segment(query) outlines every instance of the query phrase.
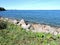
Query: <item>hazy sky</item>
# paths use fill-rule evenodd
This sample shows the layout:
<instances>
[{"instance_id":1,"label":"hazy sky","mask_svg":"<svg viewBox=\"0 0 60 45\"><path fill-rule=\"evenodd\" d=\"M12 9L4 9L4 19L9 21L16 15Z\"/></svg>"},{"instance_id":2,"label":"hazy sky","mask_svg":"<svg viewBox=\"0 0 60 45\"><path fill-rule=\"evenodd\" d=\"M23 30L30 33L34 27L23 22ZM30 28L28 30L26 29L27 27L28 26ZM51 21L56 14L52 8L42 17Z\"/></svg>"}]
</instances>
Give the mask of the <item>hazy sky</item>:
<instances>
[{"instance_id":1,"label":"hazy sky","mask_svg":"<svg viewBox=\"0 0 60 45\"><path fill-rule=\"evenodd\" d=\"M60 10L60 0L0 0L0 7L3 7L7 9L14 9L27 10L55 10L53 9L58 10L56 9Z\"/></svg>"}]
</instances>

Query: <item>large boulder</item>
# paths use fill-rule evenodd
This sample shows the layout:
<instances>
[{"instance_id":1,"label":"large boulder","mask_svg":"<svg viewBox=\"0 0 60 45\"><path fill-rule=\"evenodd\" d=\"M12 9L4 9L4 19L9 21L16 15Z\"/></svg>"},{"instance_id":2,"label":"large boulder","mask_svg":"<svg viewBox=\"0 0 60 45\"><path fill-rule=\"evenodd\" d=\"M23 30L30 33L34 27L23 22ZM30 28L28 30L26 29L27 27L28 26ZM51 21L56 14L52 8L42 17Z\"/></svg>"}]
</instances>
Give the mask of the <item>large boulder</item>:
<instances>
[{"instance_id":1,"label":"large boulder","mask_svg":"<svg viewBox=\"0 0 60 45\"><path fill-rule=\"evenodd\" d=\"M21 24L26 25L25 21L23 20L25 19L20 20L22 21L18 21L20 22L16 25L23 25Z\"/></svg>"},{"instance_id":2,"label":"large boulder","mask_svg":"<svg viewBox=\"0 0 60 45\"><path fill-rule=\"evenodd\" d=\"M18 21L17 20L13 20L13 24L17 24Z\"/></svg>"},{"instance_id":3,"label":"large boulder","mask_svg":"<svg viewBox=\"0 0 60 45\"><path fill-rule=\"evenodd\" d=\"M29 29L30 25L31 24L26 25L22 24L21 27L25 29Z\"/></svg>"},{"instance_id":4,"label":"large boulder","mask_svg":"<svg viewBox=\"0 0 60 45\"><path fill-rule=\"evenodd\" d=\"M19 20L19 23L16 25L20 25L23 29L29 29L31 25L26 23L23 18L20 22Z\"/></svg>"},{"instance_id":5,"label":"large boulder","mask_svg":"<svg viewBox=\"0 0 60 45\"><path fill-rule=\"evenodd\" d=\"M32 24L32 31L35 32L43 32L42 28L40 24Z\"/></svg>"},{"instance_id":6,"label":"large boulder","mask_svg":"<svg viewBox=\"0 0 60 45\"><path fill-rule=\"evenodd\" d=\"M16 25L17 25L17 22L19 22L15 19L8 19L8 22L12 23Z\"/></svg>"},{"instance_id":7,"label":"large boulder","mask_svg":"<svg viewBox=\"0 0 60 45\"><path fill-rule=\"evenodd\" d=\"M41 32L48 33L56 35L57 35L57 33L56 30L55 32L56 28L46 25L36 24L32 24L32 28L33 26L32 31L35 32ZM56 34L55 34L55 33L56 33Z\"/></svg>"}]
</instances>

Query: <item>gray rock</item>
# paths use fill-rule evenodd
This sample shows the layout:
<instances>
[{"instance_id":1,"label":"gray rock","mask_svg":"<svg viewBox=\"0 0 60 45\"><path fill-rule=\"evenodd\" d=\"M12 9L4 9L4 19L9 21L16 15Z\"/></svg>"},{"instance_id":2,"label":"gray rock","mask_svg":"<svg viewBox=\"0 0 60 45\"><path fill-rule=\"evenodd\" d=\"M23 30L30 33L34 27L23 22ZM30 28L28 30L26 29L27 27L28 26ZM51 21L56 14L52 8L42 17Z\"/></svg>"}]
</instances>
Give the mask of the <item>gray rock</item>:
<instances>
[{"instance_id":1,"label":"gray rock","mask_svg":"<svg viewBox=\"0 0 60 45\"><path fill-rule=\"evenodd\" d=\"M56 35L58 34L55 30L53 34Z\"/></svg>"},{"instance_id":2,"label":"gray rock","mask_svg":"<svg viewBox=\"0 0 60 45\"><path fill-rule=\"evenodd\" d=\"M16 25L26 25L25 21L24 20L23 18L20 22L19 20L19 23Z\"/></svg>"},{"instance_id":3,"label":"gray rock","mask_svg":"<svg viewBox=\"0 0 60 45\"><path fill-rule=\"evenodd\" d=\"M20 25L23 29L30 29L28 28L32 25L28 24L26 26L26 24L23 18L20 22L19 20L19 23L16 25Z\"/></svg>"}]
</instances>

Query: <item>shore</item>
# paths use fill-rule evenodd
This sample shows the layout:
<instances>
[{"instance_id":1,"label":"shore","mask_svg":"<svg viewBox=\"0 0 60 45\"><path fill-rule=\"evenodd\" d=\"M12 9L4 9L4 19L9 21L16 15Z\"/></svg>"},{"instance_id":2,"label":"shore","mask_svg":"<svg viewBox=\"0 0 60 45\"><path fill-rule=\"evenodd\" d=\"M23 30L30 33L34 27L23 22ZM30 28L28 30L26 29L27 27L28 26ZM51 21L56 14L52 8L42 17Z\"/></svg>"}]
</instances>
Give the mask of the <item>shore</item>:
<instances>
[{"instance_id":1,"label":"shore","mask_svg":"<svg viewBox=\"0 0 60 45\"><path fill-rule=\"evenodd\" d=\"M28 30L27 31L31 30L33 32L41 32L53 34L55 35L60 34L60 27L57 27L48 25L36 23L29 23L29 22L24 20L24 19L19 20L6 18L0 17L0 20L2 20L10 22L16 25L20 26L24 29Z\"/></svg>"}]
</instances>

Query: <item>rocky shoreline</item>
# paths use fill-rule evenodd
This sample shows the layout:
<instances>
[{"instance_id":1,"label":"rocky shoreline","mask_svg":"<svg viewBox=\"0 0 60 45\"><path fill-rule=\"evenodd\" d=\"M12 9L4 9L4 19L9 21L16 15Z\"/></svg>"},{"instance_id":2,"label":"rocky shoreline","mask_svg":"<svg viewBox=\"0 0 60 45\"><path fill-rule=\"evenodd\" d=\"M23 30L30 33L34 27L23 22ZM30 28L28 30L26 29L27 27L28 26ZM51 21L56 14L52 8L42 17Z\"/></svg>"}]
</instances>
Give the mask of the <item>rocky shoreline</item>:
<instances>
[{"instance_id":1,"label":"rocky shoreline","mask_svg":"<svg viewBox=\"0 0 60 45\"><path fill-rule=\"evenodd\" d=\"M2 20L10 22L14 24L22 27L22 28L27 30L27 31L31 30L33 32L38 32L49 33L55 35L60 34L60 27L55 27L48 25L41 24L35 23L29 23L27 22L23 19L19 20L6 18L0 17L0 20Z\"/></svg>"}]
</instances>

